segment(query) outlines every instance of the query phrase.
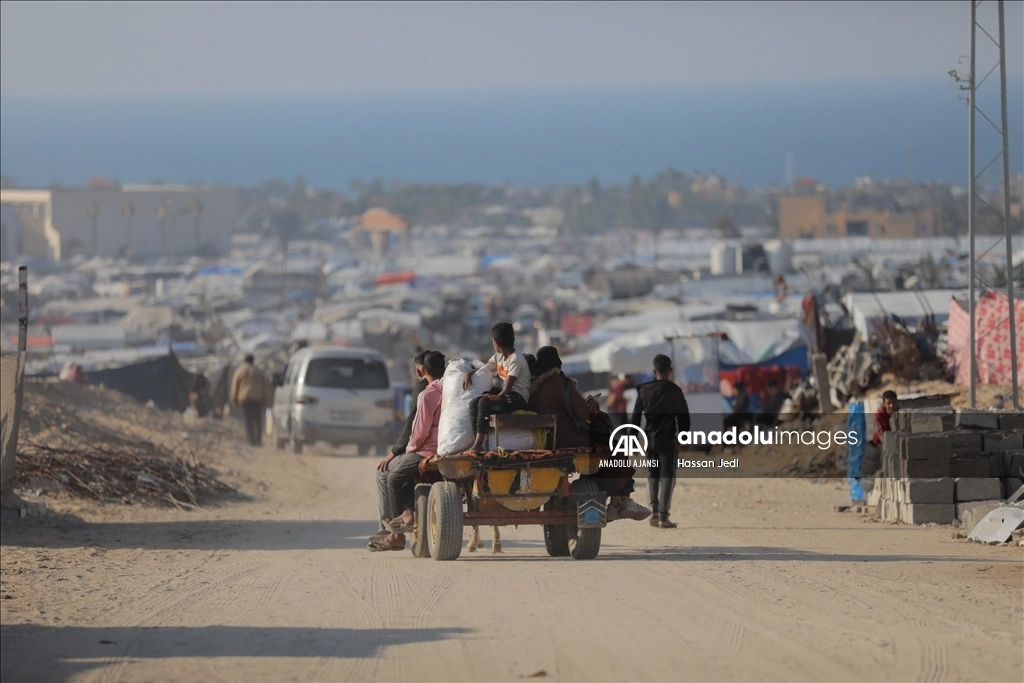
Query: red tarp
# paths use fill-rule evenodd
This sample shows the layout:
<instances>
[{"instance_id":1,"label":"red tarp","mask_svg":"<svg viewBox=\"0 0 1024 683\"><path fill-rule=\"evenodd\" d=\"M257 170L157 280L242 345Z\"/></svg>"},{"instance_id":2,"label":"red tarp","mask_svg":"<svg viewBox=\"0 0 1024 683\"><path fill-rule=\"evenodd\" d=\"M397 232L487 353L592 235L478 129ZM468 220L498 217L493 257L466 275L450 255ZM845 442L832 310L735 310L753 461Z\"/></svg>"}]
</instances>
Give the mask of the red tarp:
<instances>
[{"instance_id":1,"label":"red tarp","mask_svg":"<svg viewBox=\"0 0 1024 683\"><path fill-rule=\"evenodd\" d=\"M564 335L571 336L579 336L588 334L591 326L591 316L587 314L563 314L561 321L561 328Z\"/></svg>"},{"instance_id":2,"label":"red tarp","mask_svg":"<svg viewBox=\"0 0 1024 683\"><path fill-rule=\"evenodd\" d=\"M43 348L52 347L54 342L53 338L48 336L28 336L26 339L26 348ZM18 335L16 335L8 337L10 343L16 346L19 341Z\"/></svg>"},{"instance_id":3,"label":"red tarp","mask_svg":"<svg viewBox=\"0 0 1024 683\"><path fill-rule=\"evenodd\" d=\"M378 276L375 281L375 285L385 285L406 283L415 279L415 273L412 271L399 271L401 272L386 273Z\"/></svg>"},{"instance_id":4,"label":"red tarp","mask_svg":"<svg viewBox=\"0 0 1024 683\"><path fill-rule=\"evenodd\" d=\"M978 300L975 312L977 381L983 384L1009 384L1011 380L1011 362L1009 338L1009 313L1007 295L995 292L984 292ZM970 385L969 330L970 314L952 298L948 323L949 366L955 373L955 382L960 385ZM1018 373L1024 373L1024 302L1016 298L1014 315L1017 340L1017 359Z\"/></svg>"}]
</instances>

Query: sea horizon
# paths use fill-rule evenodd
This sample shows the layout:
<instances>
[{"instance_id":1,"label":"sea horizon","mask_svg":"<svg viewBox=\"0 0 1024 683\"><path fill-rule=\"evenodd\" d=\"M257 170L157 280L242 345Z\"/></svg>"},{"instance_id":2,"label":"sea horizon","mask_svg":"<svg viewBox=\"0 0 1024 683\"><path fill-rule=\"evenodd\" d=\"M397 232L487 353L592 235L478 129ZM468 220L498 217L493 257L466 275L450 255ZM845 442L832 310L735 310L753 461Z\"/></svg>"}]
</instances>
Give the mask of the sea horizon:
<instances>
[{"instance_id":1,"label":"sea horizon","mask_svg":"<svg viewBox=\"0 0 1024 683\"><path fill-rule=\"evenodd\" d=\"M539 185L580 185L595 177L604 185L649 178L666 169L719 174L745 187L786 183L786 156L792 154L794 177L810 176L830 186L848 185L866 174L881 179L907 177L920 182L967 183L967 109L950 78L868 82L724 85L374 91L338 93L227 93L145 96L0 96L0 171L24 187L81 186L91 177L109 177L121 181L253 185L268 179L303 177L312 187L348 191L354 181ZM1019 174L1024 166L1024 89L1019 78L1009 78L1010 171ZM998 151L998 136L978 117L979 167ZM998 90L994 83L978 97L984 112L999 123ZM1002 164L994 164L980 182L999 183Z\"/></svg>"}]
</instances>

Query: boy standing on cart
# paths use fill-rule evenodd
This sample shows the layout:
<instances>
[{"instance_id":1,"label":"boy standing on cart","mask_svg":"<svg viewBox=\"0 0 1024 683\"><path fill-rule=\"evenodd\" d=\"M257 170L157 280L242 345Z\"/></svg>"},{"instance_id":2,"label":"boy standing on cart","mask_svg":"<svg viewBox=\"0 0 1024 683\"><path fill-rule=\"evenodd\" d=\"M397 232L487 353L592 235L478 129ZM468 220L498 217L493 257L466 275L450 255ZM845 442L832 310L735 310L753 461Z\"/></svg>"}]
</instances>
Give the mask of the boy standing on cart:
<instances>
[{"instance_id":1,"label":"boy standing on cart","mask_svg":"<svg viewBox=\"0 0 1024 683\"><path fill-rule=\"evenodd\" d=\"M510 414L517 411L527 409L530 395L531 375L528 363L524 356L515 349L515 336L513 326L507 322L499 322L492 327L492 342L495 352L486 365L503 381L502 389L496 393L487 393L473 400L470 405L470 415L475 427L476 435L471 451L482 454L485 450L483 443L489 429L489 416L495 414ZM463 389L469 389L473 370L465 374L463 381Z\"/></svg>"}]
</instances>

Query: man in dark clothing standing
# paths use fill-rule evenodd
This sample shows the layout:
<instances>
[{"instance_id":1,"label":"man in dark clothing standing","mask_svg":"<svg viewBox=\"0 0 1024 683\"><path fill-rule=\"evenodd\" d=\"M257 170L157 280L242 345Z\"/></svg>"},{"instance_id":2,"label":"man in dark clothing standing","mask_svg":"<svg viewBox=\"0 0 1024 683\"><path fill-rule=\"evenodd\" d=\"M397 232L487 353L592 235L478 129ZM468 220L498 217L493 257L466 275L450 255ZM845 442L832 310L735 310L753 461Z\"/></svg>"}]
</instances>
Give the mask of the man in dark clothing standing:
<instances>
[{"instance_id":1,"label":"man in dark clothing standing","mask_svg":"<svg viewBox=\"0 0 1024 683\"><path fill-rule=\"evenodd\" d=\"M790 395L782 389L778 381L772 380L767 383L768 398L762 408L762 411L755 417L755 423L761 427L770 428L774 427L778 422L779 415L786 400L790 398Z\"/></svg>"},{"instance_id":2,"label":"man in dark clothing standing","mask_svg":"<svg viewBox=\"0 0 1024 683\"><path fill-rule=\"evenodd\" d=\"M743 382L736 382L734 385L734 398L732 412L724 418L724 426L726 430L730 430L733 426L740 430L746 429L751 421L750 406L750 397Z\"/></svg>"},{"instance_id":3,"label":"man in dark clothing standing","mask_svg":"<svg viewBox=\"0 0 1024 683\"><path fill-rule=\"evenodd\" d=\"M690 430L690 417L687 403L681 388L671 380L673 369L671 359L663 354L658 354L653 361L655 380L637 386L637 397L630 423L639 426L642 418L646 418L645 430L648 437L648 459L657 459L657 467L650 468L648 482L652 510L651 525L658 528L674 528L678 525L668 520L677 463L676 455L678 432Z\"/></svg>"},{"instance_id":4,"label":"man in dark clothing standing","mask_svg":"<svg viewBox=\"0 0 1024 683\"><path fill-rule=\"evenodd\" d=\"M370 538L370 544L387 536L389 532L383 525L383 520L391 517L390 511L388 487L388 475L397 465L399 461L398 457L404 454L410 438L413 424L416 416L418 395L426 388L428 382L426 377L425 359L430 350L420 350L414 358L414 369L416 381L411 387L412 399L412 407L406 419L403 429L389 453L378 465L376 474L379 508L377 517L379 526L377 533Z\"/></svg>"}]
</instances>

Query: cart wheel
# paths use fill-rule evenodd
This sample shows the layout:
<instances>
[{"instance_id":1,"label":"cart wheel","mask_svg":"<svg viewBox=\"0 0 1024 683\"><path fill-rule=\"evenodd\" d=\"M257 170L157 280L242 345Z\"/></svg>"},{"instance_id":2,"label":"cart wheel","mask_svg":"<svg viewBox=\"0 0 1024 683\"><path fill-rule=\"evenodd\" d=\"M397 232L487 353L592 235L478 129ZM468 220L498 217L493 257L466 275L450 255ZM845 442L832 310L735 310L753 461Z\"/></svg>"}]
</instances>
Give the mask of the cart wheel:
<instances>
[{"instance_id":1,"label":"cart wheel","mask_svg":"<svg viewBox=\"0 0 1024 683\"><path fill-rule=\"evenodd\" d=\"M566 525L543 525L543 531L545 547L548 554L553 557L563 557L569 555L569 533L571 528ZM565 499L561 498L557 498L552 500L544 506L544 510L566 510Z\"/></svg>"},{"instance_id":2,"label":"cart wheel","mask_svg":"<svg viewBox=\"0 0 1024 683\"><path fill-rule=\"evenodd\" d=\"M430 557L428 538L428 520L429 516L428 505L430 489L430 484L421 484L416 486L415 493L415 511L414 516L415 528L411 536L410 548L413 555L418 558L425 558Z\"/></svg>"},{"instance_id":3,"label":"cart wheel","mask_svg":"<svg viewBox=\"0 0 1024 683\"><path fill-rule=\"evenodd\" d=\"M593 559L599 554L602 528L580 529L574 525L570 527L563 527L567 530L569 554L575 559L580 560ZM576 499L575 507L579 505L579 501L604 496L593 479L581 478L571 484L571 489Z\"/></svg>"},{"instance_id":4,"label":"cart wheel","mask_svg":"<svg viewBox=\"0 0 1024 683\"><path fill-rule=\"evenodd\" d=\"M454 482L444 481L434 483L430 489L427 514L428 539L430 554L435 560L448 561L457 559L461 554L463 538L463 513L461 492Z\"/></svg>"}]
</instances>

